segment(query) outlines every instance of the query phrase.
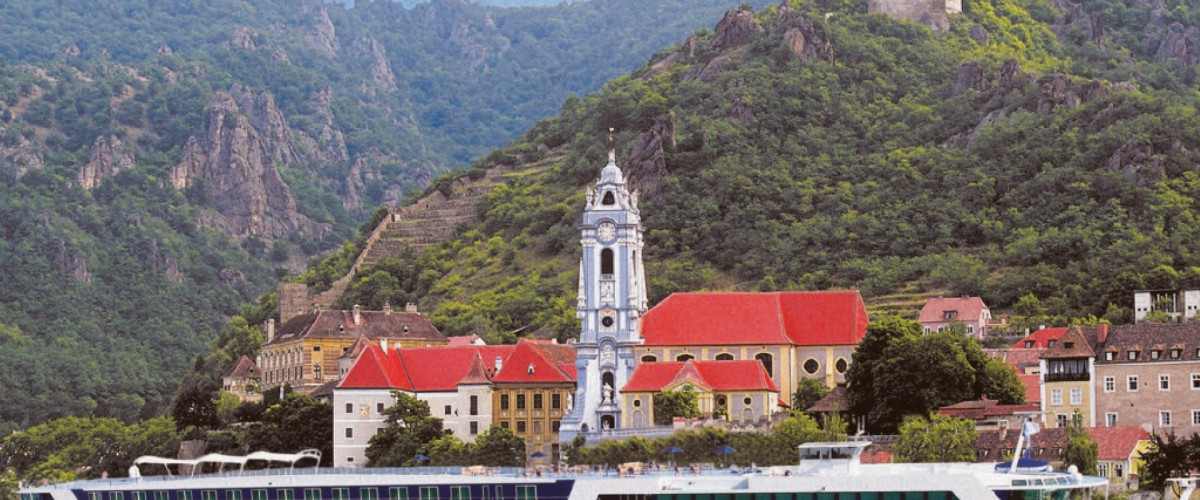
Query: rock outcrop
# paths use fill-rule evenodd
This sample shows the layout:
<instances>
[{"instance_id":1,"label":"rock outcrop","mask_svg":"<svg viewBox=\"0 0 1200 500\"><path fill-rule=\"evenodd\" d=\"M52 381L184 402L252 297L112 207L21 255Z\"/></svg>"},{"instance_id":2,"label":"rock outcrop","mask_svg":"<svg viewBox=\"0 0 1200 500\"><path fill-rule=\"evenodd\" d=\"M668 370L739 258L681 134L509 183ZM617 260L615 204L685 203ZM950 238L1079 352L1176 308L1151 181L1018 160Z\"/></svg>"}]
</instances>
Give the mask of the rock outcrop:
<instances>
[{"instance_id":1,"label":"rock outcrop","mask_svg":"<svg viewBox=\"0 0 1200 500\"><path fill-rule=\"evenodd\" d=\"M974 90L981 93L989 91L990 85L990 80L980 65L974 61L963 64L958 73L955 81L951 88L951 97L962 95L969 90Z\"/></svg>"},{"instance_id":2,"label":"rock outcrop","mask_svg":"<svg viewBox=\"0 0 1200 500\"><path fill-rule=\"evenodd\" d=\"M339 47L339 43L334 26L330 18L326 7L322 5L307 12L306 25L301 27L301 33L310 44L318 50L332 56L337 54Z\"/></svg>"},{"instance_id":3,"label":"rock outcrop","mask_svg":"<svg viewBox=\"0 0 1200 500\"><path fill-rule=\"evenodd\" d=\"M628 177L631 188L649 196L655 192L659 181L666 173L665 153L669 150L673 150L676 145L675 126L673 115L669 115L654 122L650 129L638 135L634 141L632 150L622 169Z\"/></svg>"},{"instance_id":4,"label":"rock outcrop","mask_svg":"<svg viewBox=\"0 0 1200 500\"><path fill-rule=\"evenodd\" d=\"M1106 84L1096 81L1077 82L1062 74L1054 74L1043 82L1039 90L1037 108L1039 112L1049 112L1063 106L1069 109L1073 109L1079 106L1108 94L1109 88Z\"/></svg>"},{"instance_id":5,"label":"rock outcrop","mask_svg":"<svg viewBox=\"0 0 1200 500\"><path fill-rule=\"evenodd\" d=\"M368 80L374 87L386 91L396 91L395 77L389 63L384 46L375 39L368 37L355 38L346 48L347 56L358 63L367 70Z\"/></svg>"},{"instance_id":6,"label":"rock outcrop","mask_svg":"<svg viewBox=\"0 0 1200 500\"><path fill-rule=\"evenodd\" d=\"M1104 34L1103 18L1098 14L1088 14L1080 3L1076 3L1070 0L1054 0L1053 5L1059 9L1062 14L1057 24L1052 26L1052 30L1059 39L1067 40L1076 37L1098 44L1102 43Z\"/></svg>"},{"instance_id":7,"label":"rock outcrop","mask_svg":"<svg viewBox=\"0 0 1200 500\"><path fill-rule=\"evenodd\" d=\"M715 35L710 45L713 50L722 51L736 48L746 45L753 39L755 35L764 31L763 27L757 22L752 11L739 8L728 11L715 27Z\"/></svg>"},{"instance_id":8,"label":"rock outcrop","mask_svg":"<svg viewBox=\"0 0 1200 500\"><path fill-rule=\"evenodd\" d=\"M197 185L202 185L207 204L215 213L200 217L203 224L217 228L233 236L253 236L265 238L281 238L294 233L318 238L330 229L329 224L317 224L298 212L290 190L275 167L298 161L291 132L271 96L252 92L237 84L228 93L220 92L211 99L204 109L204 127L202 133L189 139L184 148L181 161L171 172L171 181L177 189L184 190Z\"/></svg>"},{"instance_id":9,"label":"rock outcrop","mask_svg":"<svg viewBox=\"0 0 1200 500\"><path fill-rule=\"evenodd\" d=\"M1200 63L1200 29L1193 26L1186 27L1179 23L1173 23L1169 27L1156 52L1155 58L1161 61L1177 62L1182 66L1189 67Z\"/></svg>"},{"instance_id":10,"label":"rock outcrop","mask_svg":"<svg viewBox=\"0 0 1200 500\"><path fill-rule=\"evenodd\" d=\"M667 71L673 65L682 61L688 60L694 57L697 46L697 37L693 34L688 37L684 43L679 49L664 56L656 60L652 58L646 70L641 76L646 79L652 78Z\"/></svg>"},{"instance_id":11,"label":"rock outcrop","mask_svg":"<svg viewBox=\"0 0 1200 500\"><path fill-rule=\"evenodd\" d=\"M1145 151L1139 141L1135 139L1130 139L1110 156L1107 165L1108 170L1122 173L1125 179L1136 184L1141 185L1157 182L1165 178L1166 172L1162 157L1150 154Z\"/></svg>"},{"instance_id":12,"label":"rock outcrop","mask_svg":"<svg viewBox=\"0 0 1200 500\"><path fill-rule=\"evenodd\" d=\"M788 12L786 18L786 25L782 20L786 17L781 12L780 18L781 20L779 28L783 30L783 42L801 61L817 60L834 61L834 52L831 42L825 37L824 33L820 32L808 16L794 15Z\"/></svg>"},{"instance_id":13,"label":"rock outcrop","mask_svg":"<svg viewBox=\"0 0 1200 500\"><path fill-rule=\"evenodd\" d=\"M257 48L253 38L257 36L257 32L248 27L238 27L232 32L230 38L224 45L227 47L253 53Z\"/></svg>"},{"instance_id":14,"label":"rock outcrop","mask_svg":"<svg viewBox=\"0 0 1200 500\"><path fill-rule=\"evenodd\" d=\"M83 188L89 191L99 186L104 179L112 176L121 171L134 168L136 164L132 155L126 150L122 141L117 136L98 136L93 143L88 162L78 171L77 180Z\"/></svg>"},{"instance_id":15,"label":"rock outcrop","mask_svg":"<svg viewBox=\"0 0 1200 500\"><path fill-rule=\"evenodd\" d=\"M924 24L940 33L946 33L949 28L949 14L962 13L962 0L867 0L867 8L869 13L879 13L887 15L895 19L912 21Z\"/></svg>"},{"instance_id":16,"label":"rock outcrop","mask_svg":"<svg viewBox=\"0 0 1200 500\"><path fill-rule=\"evenodd\" d=\"M40 169L45 167L42 157L32 142L28 140L22 135L17 135L7 141L0 141L0 169L11 172L18 180L30 171Z\"/></svg>"},{"instance_id":17,"label":"rock outcrop","mask_svg":"<svg viewBox=\"0 0 1200 500\"><path fill-rule=\"evenodd\" d=\"M59 240L59 247L55 259L56 265L62 270L71 272L74 279L81 283L92 283L92 277L88 269L86 259L69 249L64 241Z\"/></svg>"},{"instance_id":18,"label":"rock outcrop","mask_svg":"<svg viewBox=\"0 0 1200 500\"><path fill-rule=\"evenodd\" d=\"M475 39L468 24L458 23L452 30L448 41L452 45L458 47L461 60L460 70L464 74L478 74L487 71L489 55L487 46Z\"/></svg>"},{"instance_id":19,"label":"rock outcrop","mask_svg":"<svg viewBox=\"0 0 1200 500\"><path fill-rule=\"evenodd\" d=\"M334 126L334 120L332 110L333 93L331 88L326 88L315 93L308 102L313 110L311 117L311 126L306 128L311 133L315 133L317 137L311 137L303 133L296 133L296 140L305 146L304 149L314 155L316 160L326 164L345 164L349 162L349 156L342 131Z\"/></svg>"}]
</instances>

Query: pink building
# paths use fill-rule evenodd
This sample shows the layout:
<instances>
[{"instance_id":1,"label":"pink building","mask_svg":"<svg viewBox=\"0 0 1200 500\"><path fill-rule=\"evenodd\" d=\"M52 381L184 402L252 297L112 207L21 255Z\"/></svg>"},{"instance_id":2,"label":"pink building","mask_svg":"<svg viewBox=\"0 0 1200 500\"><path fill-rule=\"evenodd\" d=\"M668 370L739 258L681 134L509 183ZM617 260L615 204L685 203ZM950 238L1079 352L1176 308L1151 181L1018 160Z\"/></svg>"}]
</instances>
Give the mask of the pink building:
<instances>
[{"instance_id":1,"label":"pink building","mask_svg":"<svg viewBox=\"0 0 1200 500\"><path fill-rule=\"evenodd\" d=\"M919 319L924 331L928 333L946 330L954 325L961 324L965 327L965 333L983 341L987 336L988 323L991 319L991 313L980 297L961 297L951 298L939 297L930 300L925 304L920 313Z\"/></svg>"}]
</instances>

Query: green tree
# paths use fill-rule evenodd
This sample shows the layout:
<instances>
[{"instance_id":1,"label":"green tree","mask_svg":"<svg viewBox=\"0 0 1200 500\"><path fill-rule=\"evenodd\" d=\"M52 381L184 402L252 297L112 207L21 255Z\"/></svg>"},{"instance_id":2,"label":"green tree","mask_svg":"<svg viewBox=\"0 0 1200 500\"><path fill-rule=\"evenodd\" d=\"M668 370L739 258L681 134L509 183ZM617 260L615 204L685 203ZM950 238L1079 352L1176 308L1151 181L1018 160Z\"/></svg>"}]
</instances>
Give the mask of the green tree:
<instances>
[{"instance_id":1,"label":"green tree","mask_svg":"<svg viewBox=\"0 0 1200 500\"><path fill-rule=\"evenodd\" d=\"M804 412L811 407L828 394L830 390L821 378L810 377L800 379L797 383L795 391L792 398L792 409L793 413Z\"/></svg>"},{"instance_id":2,"label":"green tree","mask_svg":"<svg viewBox=\"0 0 1200 500\"><path fill-rule=\"evenodd\" d=\"M493 466L523 466L526 459L525 455L526 445L524 440L508 429L495 425L476 437L475 449L472 455L475 463Z\"/></svg>"},{"instance_id":3,"label":"green tree","mask_svg":"<svg viewBox=\"0 0 1200 500\"><path fill-rule=\"evenodd\" d=\"M306 449L316 449L322 451L322 465L328 466L332 459L332 444L333 412L330 405L324 404L314 398L300 394L289 394L280 402L267 408L263 413L260 422L250 429L247 442L252 449L265 450L283 453L294 453Z\"/></svg>"},{"instance_id":4,"label":"green tree","mask_svg":"<svg viewBox=\"0 0 1200 500\"><path fill-rule=\"evenodd\" d=\"M218 391L218 396L214 404L217 417L222 427L226 426L237 421L237 415L242 402L234 394L224 391Z\"/></svg>"},{"instance_id":5,"label":"green tree","mask_svg":"<svg viewBox=\"0 0 1200 500\"><path fill-rule=\"evenodd\" d=\"M397 391L392 392L397 402L383 412L386 417L384 427L371 437L366 453L370 467L389 467L412 466L414 457L426 450L427 445L449 434L443 427L442 420L431 416L428 403L413 396Z\"/></svg>"},{"instance_id":6,"label":"green tree","mask_svg":"<svg viewBox=\"0 0 1200 500\"><path fill-rule=\"evenodd\" d=\"M181 428L193 426L206 429L215 428L220 422L211 393L197 386L194 386L180 394L172 411L172 416L176 424Z\"/></svg>"},{"instance_id":7,"label":"green tree","mask_svg":"<svg viewBox=\"0 0 1200 500\"><path fill-rule=\"evenodd\" d=\"M958 419L937 414L931 414L928 419L920 417L908 417L900 427L900 435L895 445L895 461L914 463L921 462L974 462L976 458L973 446L978 437L973 422L963 419Z\"/></svg>"},{"instance_id":8,"label":"green tree","mask_svg":"<svg viewBox=\"0 0 1200 500\"><path fill-rule=\"evenodd\" d=\"M690 385L684 385L674 390L666 391L655 394L653 399L654 411L654 424L661 426L671 425L675 417L688 418L697 418L701 416L698 401L698 395Z\"/></svg>"},{"instance_id":9,"label":"green tree","mask_svg":"<svg viewBox=\"0 0 1200 500\"><path fill-rule=\"evenodd\" d=\"M11 470L5 470L0 475L0 500L16 500L18 497L17 493L19 488L19 480L15 472Z\"/></svg>"},{"instance_id":10,"label":"green tree","mask_svg":"<svg viewBox=\"0 0 1200 500\"><path fill-rule=\"evenodd\" d=\"M1140 470L1143 490L1161 491L1166 484L1167 479L1177 477L1187 477L1191 471L1200 468L1200 435L1193 435L1188 438L1179 438L1174 431L1163 434L1156 434L1152 436L1149 450L1141 456L1144 462Z\"/></svg>"},{"instance_id":11,"label":"green tree","mask_svg":"<svg viewBox=\"0 0 1200 500\"><path fill-rule=\"evenodd\" d=\"M1063 466L1075 465L1081 474L1090 475L1096 475L1098 470L1098 443L1094 442L1083 423L1082 413L1076 410L1067 429L1068 441L1062 453Z\"/></svg>"}]
</instances>

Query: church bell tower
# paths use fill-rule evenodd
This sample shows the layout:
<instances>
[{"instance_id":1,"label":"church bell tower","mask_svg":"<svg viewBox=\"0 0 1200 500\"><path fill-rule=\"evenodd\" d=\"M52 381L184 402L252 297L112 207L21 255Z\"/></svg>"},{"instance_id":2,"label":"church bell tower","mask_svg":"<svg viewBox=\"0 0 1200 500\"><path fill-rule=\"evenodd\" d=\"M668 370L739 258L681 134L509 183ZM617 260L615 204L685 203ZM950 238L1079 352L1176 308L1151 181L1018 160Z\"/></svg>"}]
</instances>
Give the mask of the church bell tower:
<instances>
[{"instance_id":1,"label":"church bell tower","mask_svg":"<svg viewBox=\"0 0 1200 500\"><path fill-rule=\"evenodd\" d=\"M577 390L568 415L563 419L560 429L560 441L569 441L576 435L585 435L619 427L621 420L620 389L626 384L635 364L633 347L642 343L639 326L641 317L647 310L644 273L642 261L643 233L638 206L638 193L629 193L621 171L616 164L614 151L610 150L607 163L594 187L588 187L582 223L580 227L582 251L577 302L577 316L581 322L581 334L577 344Z\"/></svg>"}]
</instances>

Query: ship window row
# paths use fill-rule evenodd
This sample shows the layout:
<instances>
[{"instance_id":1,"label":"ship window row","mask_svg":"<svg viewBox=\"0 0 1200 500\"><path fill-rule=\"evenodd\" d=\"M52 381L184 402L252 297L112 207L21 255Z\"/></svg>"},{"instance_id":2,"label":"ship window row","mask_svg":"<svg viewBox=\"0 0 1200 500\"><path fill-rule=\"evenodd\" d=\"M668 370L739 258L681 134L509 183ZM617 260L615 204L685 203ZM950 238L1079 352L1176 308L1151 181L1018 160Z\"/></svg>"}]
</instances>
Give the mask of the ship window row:
<instances>
[{"instance_id":1,"label":"ship window row","mask_svg":"<svg viewBox=\"0 0 1200 500\"><path fill-rule=\"evenodd\" d=\"M908 492L830 492L808 493L753 493L731 494L667 494L645 495L598 495L598 500L959 500L953 492L941 491L910 491Z\"/></svg>"},{"instance_id":2,"label":"ship window row","mask_svg":"<svg viewBox=\"0 0 1200 500\"><path fill-rule=\"evenodd\" d=\"M304 488L302 492L302 500L410 500L408 487L392 487L386 488L388 496L381 499L379 488L356 488L358 496L351 497L351 488ZM420 486L417 491L419 500L500 500L504 499L500 485L495 488L493 498L491 487L476 487L474 497L471 486L449 486L449 499L440 496L440 489L436 486ZM104 492L88 492L86 500L148 500L146 491L134 491L128 497L124 491ZM267 489L250 489L249 500L295 500L296 496L294 489L276 489L274 498L270 497ZM230 490L200 490L200 500L243 500L243 490L232 489ZM155 490L153 494L153 500L190 500L194 499L192 490L175 490L173 499L170 490ZM517 485L515 489L515 500L537 500L536 486L528 485ZM38 494L26 494L21 496L20 500L40 500ZM220 498L223 491L224 498Z\"/></svg>"}]
</instances>

